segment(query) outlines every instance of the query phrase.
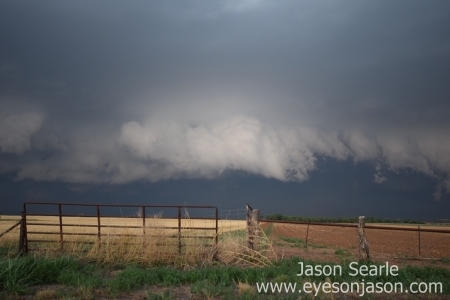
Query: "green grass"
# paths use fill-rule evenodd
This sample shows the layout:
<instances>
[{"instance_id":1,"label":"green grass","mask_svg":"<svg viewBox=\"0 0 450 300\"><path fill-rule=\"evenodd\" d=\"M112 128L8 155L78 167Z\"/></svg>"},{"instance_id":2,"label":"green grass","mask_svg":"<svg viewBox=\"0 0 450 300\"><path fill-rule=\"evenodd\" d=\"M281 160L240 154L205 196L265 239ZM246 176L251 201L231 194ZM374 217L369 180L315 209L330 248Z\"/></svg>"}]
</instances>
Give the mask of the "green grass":
<instances>
[{"instance_id":1,"label":"green grass","mask_svg":"<svg viewBox=\"0 0 450 300\"><path fill-rule=\"evenodd\" d=\"M57 281L60 271L67 268L72 268L78 264L75 260L69 257L62 257L57 259L41 258L30 256L25 257L5 258L0 261L0 284L9 293L18 295L26 293L29 286L39 284L53 283Z\"/></svg>"},{"instance_id":2,"label":"green grass","mask_svg":"<svg viewBox=\"0 0 450 300\"><path fill-rule=\"evenodd\" d=\"M450 264L450 258L443 258L442 257L441 262L446 264Z\"/></svg>"},{"instance_id":3,"label":"green grass","mask_svg":"<svg viewBox=\"0 0 450 300\"><path fill-rule=\"evenodd\" d=\"M350 251L343 249L339 249L339 248L335 250L335 254L339 256L346 257L353 255L349 252Z\"/></svg>"},{"instance_id":4,"label":"green grass","mask_svg":"<svg viewBox=\"0 0 450 300\"><path fill-rule=\"evenodd\" d=\"M296 238L281 236L279 236L280 239L286 242L287 242L292 246L300 248L304 248L306 244L304 240L300 238Z\"/></svg>"},{"instance_id":5,"label":"green grass","mask_svg":"<svg viewBox=\"0 0 450 300\"><path fill-rule=\"evenodd\" d=\"M236 230L225 232L219 235L219 240L221 241L229 239L236 239L245 238L246 236L246 230L244 229L239 229L241 230Z\"/></svg>"},{"instance_id":6,"label":"green grass","mask_svg":"<svg viewBox=\"0 0 450 300\"><path fill-rule=\"evenodd\" d=\"M274 224L272 223L271 222L265 230L264 228L264 232L267 237L271 237L270 236L274 228Z\"/></svg>"},{"instance_id":7,"label":"green grass","mask_svg":"<svg viewBox=\"0 0 450 300\"><path fill-rule=\"evenodd\" d=\"M30 287L41 284L56 284L64 286L72 290L72 294L82 298L93 298L96 290L100 289L111 298L119 298L124 294L143 289L149 289L153 286L168 287L166 291L155 293L147 292L147 299L173 299L173 294L167 291L172 287L189 286L191 293L203 299L221 298L226 299L265 299L270 296L256 295L249 293L238 294L238 283L243 282L253 286L258 282L295 282L299 283L307 281L324 282L328 280L326 276L307 277L307 276L298 277L299 267L298 262L303 261L305 265L329 264L333 263L305 261L298 258L294 258L275 263L271 266L260 268L256 268L216 265L199 268L193 268L184 270L166 266L148 268L143 266L133 265L119 267L115 266L108 266L85 262L69 257L50 258L29 255L24 257L6 258L0 259L0 290L5 289L0 294L0 298L4 295L19 295L32 293ZM342 264L343 272L342 276L328 276L332 282L359 282L363 279L375 282L403 282L405 286L415 281L432 282L442 282L445 294L450 294L450 270L433 267L406 267L399 270L398 276L377 275L369 278L361 276L351 276L348 264ZM335 253L339 255L347 255L338 249ZM277 297L276 294L269 297Z\"/></svg>"},{"instance_id":8,"label":"green grass","mask_svg":"<svg viewBox=\"0 0 450 300\"><path fill-rule=\"evenodd\" d=\"M289 243L289 246L301 248L306 248L306 243L304 239L298 238L287 237L283 236L279 236L279 237L281 240L286 242ZM315 248L327 248L327 246L323 245L308 243L308 247Z\"/></svg>"},{"instance_id":9,"label":"green grass","mask_svg":"<svg viewBox=\"0 0 450 300\"><path fill-rule=\"evenodd\" d=\"M169 300L174 299L171 291L167 290L162 292L157 293L147 292L147 299L150 300Z\"/></svg>"}]
</instances>

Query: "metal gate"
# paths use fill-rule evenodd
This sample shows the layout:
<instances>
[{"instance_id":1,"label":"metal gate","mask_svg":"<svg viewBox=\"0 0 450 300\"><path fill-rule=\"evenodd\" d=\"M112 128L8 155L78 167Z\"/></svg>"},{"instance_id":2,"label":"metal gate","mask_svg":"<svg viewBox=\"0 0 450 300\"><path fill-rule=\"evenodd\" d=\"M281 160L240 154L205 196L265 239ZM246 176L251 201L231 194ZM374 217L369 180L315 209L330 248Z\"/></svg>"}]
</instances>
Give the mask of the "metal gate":
<instances>
[{"instance_id":1,"label":"metal gate","mask_svg":"<svg viewBox=\"0 0 450 300\"><path fill-rule=\"evenodd\" d=\"M33 248L32 244L43 243L58 243L60 251L64 249L64 245L71 242L68 236L88 237L83 243L92 244L97 243L101 245L104 236L136 236L151 240L152 222L158 221L158 230L164 230L168 232L167 237L177 240L178 253L182 251L183 241L192 238L211 239L216 246L218 242L218 209L214 206L166 205L103 204L60 203L56 202L25 202L23 206L20 242L20 251L26 253L37 250L47 250L42 248ZM213 217L206 217L200 212L205 209L214 209L215 213ZM162 213L156 217L153 213L158 209ZM120 233L120 229L127 231ZM116 214L119 209L120 214Z\"/></svg>"}]
</instances>

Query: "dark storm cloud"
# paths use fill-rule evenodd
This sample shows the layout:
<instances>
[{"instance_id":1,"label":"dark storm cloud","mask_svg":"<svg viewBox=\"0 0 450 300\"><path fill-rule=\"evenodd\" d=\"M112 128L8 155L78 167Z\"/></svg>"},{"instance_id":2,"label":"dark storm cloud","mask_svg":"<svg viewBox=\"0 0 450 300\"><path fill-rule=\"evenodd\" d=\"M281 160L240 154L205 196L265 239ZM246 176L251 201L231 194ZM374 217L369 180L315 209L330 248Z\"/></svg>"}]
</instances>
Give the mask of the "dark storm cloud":
<instances>
[{"instance_id":1,"label":"dark storm cloud","mask_svg":"<svg viewBox=\"0 0 450 300\"><path fill-rule=\"evenodd\" d=\"M447 20L450 10L449 2L331 1L203 1L109 2L61 1L56 2L7 1L0 3L0 98L2 109L0 116L1 172L13 172L17 178L80 183L125 183L143 179L153 181L175 178L214 178L226 170L238 170L286 181L305 181L316 167L317 157L374 162L373 181L382 184L390 179L386 172L412 169L437 179L436 199L450 189L450 141L447 133L450 129L447 76L450 70L450 27Z\"/></svg>"}]
</instances>

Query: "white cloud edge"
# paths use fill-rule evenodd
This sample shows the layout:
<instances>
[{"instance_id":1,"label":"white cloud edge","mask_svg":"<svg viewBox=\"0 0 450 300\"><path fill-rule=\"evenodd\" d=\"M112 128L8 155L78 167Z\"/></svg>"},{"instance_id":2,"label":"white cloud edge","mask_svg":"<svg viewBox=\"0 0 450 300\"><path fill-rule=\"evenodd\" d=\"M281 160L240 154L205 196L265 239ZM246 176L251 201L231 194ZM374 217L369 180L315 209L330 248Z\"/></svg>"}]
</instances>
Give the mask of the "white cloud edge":
<instances>
[{"instance_id":1,"label":"white cloud edge","mask_svg":"<svg viewBox=\"0 0 450 300\"><path fill-rule=\"evenodd\" d=\"M376 183L384 183L388 178L382 175L380 162L390 170L394 171L409 168L437 178L441 181L433 197L440 199L442 192L450 190L450 181L446 179L450 173L450 163L446 155L450 148L450 144L437 135L433 138L420 135L404 137L386 134L370 135L356 130L339 132L307 127L277 127L245 115L236 115L217 121L193 126L173 121L150 121L142 124L135 121L123 123L118 133L105 135L95 131L90 135L82 136L63 149L57 149L53 155L45 160L35 159L17 166L17 178L78 183L105 183L118 184L141 180L147 180L152 182L174 178L216 178L225 170L237 170L283 181L308 181L310 171L316 169L316 160L319 155L340 160L352 159L356 162L375 161L375 173L373 179ZM45 117L38 113L24 113L0 118L0 123L4 125L0 135L0 148L4 152L22 155L32 149L31 137L41 129ZM8 140L12 133L18 134L16 139Z\"/></svg>"}]
</instances>

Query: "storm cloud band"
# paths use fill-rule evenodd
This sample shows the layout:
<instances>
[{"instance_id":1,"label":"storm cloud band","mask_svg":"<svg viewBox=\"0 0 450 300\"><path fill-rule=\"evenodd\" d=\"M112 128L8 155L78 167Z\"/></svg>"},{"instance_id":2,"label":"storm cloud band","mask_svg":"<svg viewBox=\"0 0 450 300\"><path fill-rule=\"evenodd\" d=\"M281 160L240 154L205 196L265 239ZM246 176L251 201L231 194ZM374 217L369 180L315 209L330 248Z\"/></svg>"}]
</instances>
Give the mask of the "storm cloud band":
<instances>
[{"instance_id":1,"label":"storm cloud band","mask_svg":"<svg viewBox=\"0 0 450 300\"><path fill-rule=\"evenodd\" d=\"M22 180L99 184L123 184L139 181L153 182L181 178L216 178L229 169L283 181L306 182L317 167L319 158L353 161L356 171L361 162L373 165L373 182L383 185L389 182L390 174L404 170L424 174L436 181L435 200L450 192L450 110L448 76L450 68L450 28L448 24L450 1L411 1L407 3L387 1L225 1L146 2L92 1L4 1L0 3L0 173Z\"/></svg>"}]
</instances>

